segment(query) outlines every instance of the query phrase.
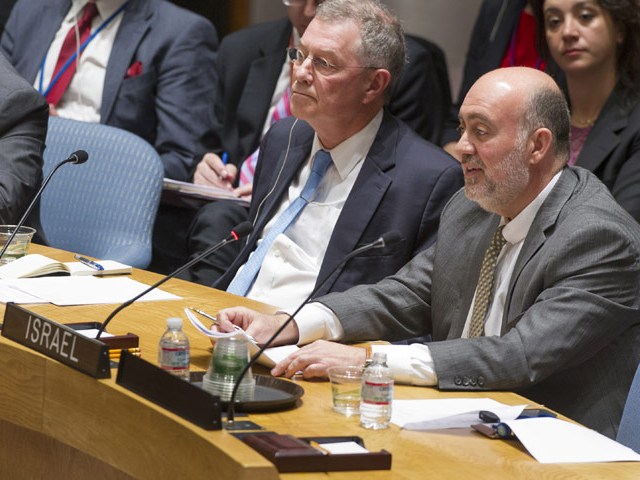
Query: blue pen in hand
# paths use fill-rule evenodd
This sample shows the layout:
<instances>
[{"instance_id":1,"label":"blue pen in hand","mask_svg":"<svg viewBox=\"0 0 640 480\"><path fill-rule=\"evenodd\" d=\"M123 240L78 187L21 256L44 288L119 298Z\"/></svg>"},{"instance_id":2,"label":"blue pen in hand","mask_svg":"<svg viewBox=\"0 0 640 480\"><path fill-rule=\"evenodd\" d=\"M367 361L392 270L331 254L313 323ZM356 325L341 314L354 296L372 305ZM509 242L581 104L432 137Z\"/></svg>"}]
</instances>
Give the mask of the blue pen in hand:
<instances>
[{"instance_id":1,"label":"blue pen in hand","mask_svg":"<svg viewBox=\"0 0 640 480\"><path fill-rule=\"evenodd\" d=\"M223 165L227 165L228 161L228 152L224 151L221 155L221 160L223 164Z\"/></svg>"},{"instance_id":2,"label":"blue pen in hand","mask_svg":"<svg viewBox=\"0 0 640 480\"><path fill-rule=\"evenodd\" d=\"M84 265L88 266L99 271L103 271L104 267L98 263L92 260L82 256L76 254L74 258Z\"/></svg>"}]
</instances>

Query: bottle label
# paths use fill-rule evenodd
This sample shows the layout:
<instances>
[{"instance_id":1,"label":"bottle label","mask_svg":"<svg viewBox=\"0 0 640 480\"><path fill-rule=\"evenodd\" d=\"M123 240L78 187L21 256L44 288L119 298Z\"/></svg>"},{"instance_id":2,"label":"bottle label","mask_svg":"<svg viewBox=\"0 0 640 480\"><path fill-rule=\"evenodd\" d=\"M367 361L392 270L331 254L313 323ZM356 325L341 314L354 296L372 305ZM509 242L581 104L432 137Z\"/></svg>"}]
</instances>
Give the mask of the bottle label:
<instances>
[{"instance_id":1,"label":"bottle label","mask_svg":"<svg viewBox=\"0 0 640 480\"><path fill-rule=\"evenodd\" d=\"M170 371L182 371L189 368L190 358L190 351L188 347L163 347L161 349L161 368Z\"/></svg>"},{"instance_id":2,"label":"bottle label","mask_svg":"<svg viewBox=\"0 0 640 480\"><path fill-rule=\"evenodd\" d=\"M365 380L362 386L362 390L361 394L363 402L370 404L381 405L390 405L393 397L393 382L376 382Z\"/></svg>"}]
</instances>

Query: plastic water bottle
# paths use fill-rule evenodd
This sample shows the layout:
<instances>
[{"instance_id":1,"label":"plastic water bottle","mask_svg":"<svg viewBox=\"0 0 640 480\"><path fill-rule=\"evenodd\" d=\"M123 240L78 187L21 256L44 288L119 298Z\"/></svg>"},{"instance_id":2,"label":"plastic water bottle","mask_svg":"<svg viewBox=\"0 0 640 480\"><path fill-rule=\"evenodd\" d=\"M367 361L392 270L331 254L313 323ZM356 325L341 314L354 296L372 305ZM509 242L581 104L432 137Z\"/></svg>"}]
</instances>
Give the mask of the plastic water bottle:
<instances>
[{"instance_id":1,"label":"plastic water bottle","mask_svg":"<svg viewBox=\"0 0 640 480\"><path fill-rule=\"evenodd\" d=\"M158 361L160 368L173 374L189 382L190 376L189 372L190 364L190 347L188 338L182 329L183 320L177 317L167 319L167 329L160 339L158 351Z\"/></svg>"},{"instance_id":2,"label":"plastic water bottle","mask_svg":"<svg viewBox=\"0 0 640 480\"><path fill-rule=\"evenodd\" d=\"M363 373L362 382L360 412L360 420L361 426L370 429L380 429L387 428L391 417L393 393L393 380L391 370L386 364L387 358L385 353L379 352L374 353L372 364L366 367Z\"/></svg>"}]
</instances>

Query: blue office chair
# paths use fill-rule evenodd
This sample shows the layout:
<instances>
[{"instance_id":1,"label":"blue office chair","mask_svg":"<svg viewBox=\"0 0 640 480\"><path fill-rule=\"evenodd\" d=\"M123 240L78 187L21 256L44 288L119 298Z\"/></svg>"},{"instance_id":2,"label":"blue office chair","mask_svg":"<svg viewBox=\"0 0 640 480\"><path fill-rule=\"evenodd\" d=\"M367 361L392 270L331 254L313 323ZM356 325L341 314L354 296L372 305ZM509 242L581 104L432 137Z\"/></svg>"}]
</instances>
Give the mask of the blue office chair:
<instances>
[{"instance_id":1,"label":"blue office chair","mask_svg":"<svg viewBox=\"0 0 640 480\"><path fill-rule=\"evenodd\" d=\"M640 366L639 366L634 377L627 399L623 413L616 440L621 443L629 447L640 454Z\"/></svg>"},{"instance_id":2,"label":"blue office chair","mask_svg":"<svg viewBox=\"0 0 640 480\"><path fill-rule=\"evenodd\" d=\"M47 242L51 246L103 259L111 259L139 268L146 268L150 262L152 230L161 194L164 171L162 161L154 148L140 137L120 129L99 124L75 121L58 117L50 117L44 157L44 172L45 176L60 162L77 150L86 150L89 155L88 162L78 165L64 165L53 177L43 193L40 206L41 227Z\"/></svg>"}]
</instances>

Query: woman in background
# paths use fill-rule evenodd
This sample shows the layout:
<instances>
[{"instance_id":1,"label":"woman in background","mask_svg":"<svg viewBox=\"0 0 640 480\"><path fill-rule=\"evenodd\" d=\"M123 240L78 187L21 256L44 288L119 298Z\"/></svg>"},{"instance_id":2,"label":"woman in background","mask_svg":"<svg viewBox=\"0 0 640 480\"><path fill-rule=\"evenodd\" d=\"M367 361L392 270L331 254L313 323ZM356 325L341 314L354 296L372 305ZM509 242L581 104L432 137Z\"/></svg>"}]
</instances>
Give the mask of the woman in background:
<instances>
[{"instance_id":1,"label":"woman in background","mask_svg":"<svg viewBox=\"0 0 640 480\"><path fill-rule=\"evenodd\" d=\"M538 37L541 55L550 57L564 74L571 114L571 153L569 162L592 171L605 183L616 199L636 220L640 219L640 8L638 0L532 0L538 27Z\"/></svg>"}]
</instances>

